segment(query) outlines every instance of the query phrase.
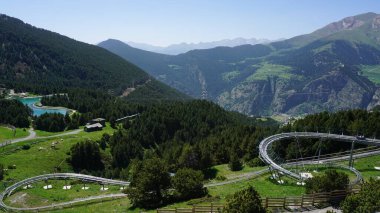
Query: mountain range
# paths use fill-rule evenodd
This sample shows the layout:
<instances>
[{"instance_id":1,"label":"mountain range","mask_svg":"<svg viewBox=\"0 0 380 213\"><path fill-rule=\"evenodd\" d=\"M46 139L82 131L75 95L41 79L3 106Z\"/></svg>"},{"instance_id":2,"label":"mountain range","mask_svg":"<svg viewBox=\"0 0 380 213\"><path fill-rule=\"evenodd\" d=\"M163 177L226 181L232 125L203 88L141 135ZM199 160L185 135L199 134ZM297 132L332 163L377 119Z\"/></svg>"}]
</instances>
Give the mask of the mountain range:
<instances>
[{"instance_id":1,"label":"mountain range","mask_svg":"<svg viewBox=\"0 0 380 213\"><path fill-rule=\"evenodd\" d=\"M245 45L233 47L218 47L200 50L194 50L178 55L159 54L134 48L122 42L110 39L98 45L118 55L142 68L159 80L195 98L206 98L215 102L227 109L252 115L270 115L280 113L296 114L320 112L325 110L332 111L353 108L365 108L369 109L380 104L380 15L373 13L368 13L346 18L328 25L309 34L267 44Z\"/></svg>"},{"instance_id":2,"label":"mountain range","mask_svg":"<svg viewBox=\"0 0 380 213\"><path fill-rule=\"evenodd\" d=\"M252 45L262 43L270 43L271 41L267 39L260 39L252 38L248 39L244 38L236 38L234 39L225 39L217 41L208 42L190 43L185 43L185 42L177 44L173 44L165 47L151 45L149 44L133 42L125 42L129 45L136 48L148 51L165 54L171 55L175 55L187 52L192 50L199 49L207 49L222 46L229 47L233 47L248 44Z\"/></svg>"},{"instance_id":3,"label":"mountain range","mask_svg":"<svg viewBox=\"0 0 380 213\"><path fill-rule=\"evenodd\" d=\"M152 78L145 72L138 67L130 63L116 55L104 49L97 46L79 42L59 34L35 27L25 23L18 19L0 14L0 84L4 85L8 88L13 88L19 91L27 91L42 94L46 94L56 92L61 92L71 88L98 89L116 95L123 95L129 98L137 99L168 99L170 98L177 99L189 98L187 96Z\"/></svg>"}]
</instances>

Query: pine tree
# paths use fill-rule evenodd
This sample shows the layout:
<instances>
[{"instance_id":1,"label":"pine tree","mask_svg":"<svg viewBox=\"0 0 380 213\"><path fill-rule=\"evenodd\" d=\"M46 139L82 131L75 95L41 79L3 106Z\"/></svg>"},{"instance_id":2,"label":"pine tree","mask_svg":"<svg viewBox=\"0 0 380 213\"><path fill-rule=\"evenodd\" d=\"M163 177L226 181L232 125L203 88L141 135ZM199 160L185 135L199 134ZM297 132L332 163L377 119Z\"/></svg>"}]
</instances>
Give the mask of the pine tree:
<instances>
[{"instance_id":1,"label":"pine tree","mask_svg":"<svg viewBox=\"0 0 380 213\"><path fill-rule=\"evenodd\" d=\"M266 209L262 206L261 199L259 195L255 189L251 186L246 189L237 192L231 197L227 199L227 203L224 209L224 213L265 213Z\"/></svg>"}]
</instances>

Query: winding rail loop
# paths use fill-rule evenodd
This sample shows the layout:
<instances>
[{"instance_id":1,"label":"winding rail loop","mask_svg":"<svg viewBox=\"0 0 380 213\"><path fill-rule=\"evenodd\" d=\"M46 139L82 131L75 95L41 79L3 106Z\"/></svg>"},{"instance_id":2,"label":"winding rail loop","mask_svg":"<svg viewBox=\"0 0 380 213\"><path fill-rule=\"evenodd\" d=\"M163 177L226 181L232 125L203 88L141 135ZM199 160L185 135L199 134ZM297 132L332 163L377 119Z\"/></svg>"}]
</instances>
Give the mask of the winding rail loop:
<instances>
[{"instance_id":1,"label":"winding rail loop","mask_svg":"<svg viewBox=\"0 0 380 213\"><path fill-rule=\"evenodd\" d=\"M303 132L291 132L289 133L283 133L274 135L266 138L261 141L259 145L259 153L262 160L274 169L279 171L287 175L296 179L302 180L300 174L297 174L288 170L276 163L270 158L268 154L268 150L271 144L278 141L285 139L298 138L312 138L327 139L331 139L337 141L347 142L352 143L352 142L362 144L376 146L380 146L380 140L374 139L359 139L353 136L340 135L327 133ZM361 177L359 172L355 168L351 167L347 167L341 166L350 170L355 173L359 177Z\"/></svg>"},{"instance_id":2,"label":"winding rail loop","mask_svg":"<svg viewBox=\"0 0 380 213\"><path fill-rule=\"evenodd\" d=\"M44 210L67 206L77 203L96 200L98 199L126 197L126 194L110 194L77 199L76 200L67 202L38 207L22 208L13 207L9 206L4 203L4 198L11 195L17 188L36 182L51 179L77 179L89 182L93 182L103 184L107 184L123 186L129 186L130 182L121 181L74 173L57 173L53 174L49 174L37 176L20 181L11 186L6 188L4 192L0 193L0 208L12 211L33 211ZM380 146L380 140L374 139L359 140L355 137L351 136L339 135L324 133L302 132L296 132L292 133L284 133L271 136L264 139L260 142L259 148L260 156L264 162L268 164L273 168L282 172L296 179L301 179L299 174L294 173L277 164L268 156L267 152L270 145L274 142L285 139L296 138L312 138L331 139L346 142L352 142L369 145ZM317 164L321 162L327 162L345 159L347 159L347 155L342 157L340 157L317 161L302 161L303 164ZM342 168L348 169L355 173L357 177L354 183L362 180L361 175L362 174L352 167L344 166L338 166ZM354 155L363 157L378 154L380 151L371 151L367 153L354 154ZM261 175L268 171L268 168L260 171L255 172L251 175ZM295 163L287 163L286 166L291 166ZM215 184L209 184L209 186L215 185L220 185L220 183ZM237 182L233 180L231 181L225 181L232 183Z\"/></svg>"},{"instance_id":3,"label":"winding rail loop","mask_svg":"<svg viewBox=\"0 0 380 213\"><path fill-rule=\"evenodd\" d=\"M102 184L106 184L123 186L127 186L131 183L129 182L109 179L98 177L87 175L72 173L57 173L53 174L48 174L37 176L20 181L11 186L6 188L4 192L0 194L0 207L7 210L22 211L28 211L49 209L57 207L67 206L72 204L81 202L94 200L108 198L117 198L126 196L126 194L112 194L96 196L85 198L79 199L72 201L62 203L39 207L21 208L12 207L5 204L3 200L6 196L10 196L13 192L15 190L20 187L36 182L51 179L77 179L88 182L93 182Z\"/></svg>"}]
</instances>

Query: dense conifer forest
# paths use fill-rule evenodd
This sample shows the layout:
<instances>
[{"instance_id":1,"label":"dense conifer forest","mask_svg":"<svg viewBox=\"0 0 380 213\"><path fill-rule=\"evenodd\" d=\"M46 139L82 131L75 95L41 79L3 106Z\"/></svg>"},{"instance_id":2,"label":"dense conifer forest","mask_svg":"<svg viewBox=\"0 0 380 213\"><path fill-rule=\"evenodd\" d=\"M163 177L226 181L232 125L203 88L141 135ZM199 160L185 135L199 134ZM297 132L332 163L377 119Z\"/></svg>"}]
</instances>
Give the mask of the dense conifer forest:
<instances>
[{"instance_id":1,"label":"dense conifer forest","mask_svg":"<svg viewBox=\"0 0 380 213\"><path fill-rule=\"evenodd\" d=\"M60 34L41 29L25 23L18 19L0 14L0 42L1 46L0 57L0 83L5 85L5 87L14 89L18 92L31 92L41 94L61 93L73 88L92 89L98 89L111 94L120 95L129 88L135 89L138 94L134 95L134 99L143 98L138 95L142 92L149 98L153 97L156 99L186 99L188 97L164 84L153 79L141 69L104 49L96 46L76 41Z\"/></svg>"},{"instance_id":2,"label":"dense conifer forest","mask_svg":"<svg viewBox=\"0 0 380 213\"><path fill-rule=\"evenodd\" d=\"M369 111L358 109L354 110L350 110L334 112L325 112L309 115L302 119L297 120L292 123L285 126L280 130L284 132L297 131L321 132L336 134L342 134L356 136L358 135L370 138L380 138L380 111L376 109ZM345 143L336 143L332 141L310 140L299 140L303 143L297 143L296 139L282 143L277 143L274 147L276 151L282 158L287 159L296 158L301 156L309 156L316 155L320 148L322 154L326 154L334 152L347 151L351 146L351 144ZM361 147L360 145L356 145L356 147Z\"/></svg>"},{"instance_id":3,"label":"dense conifer forest","mask_svg":"<svg viewBox=\"0 0 380 213\"><path fill-rule=\"evenodd\" d=\"M8 124L12 125L16 127L25 128L29 127L30 123L29 117L30 117L32 113L30 109L26 106L25 106L20 102L16 100L12 100L0 99L0 124Z\"/></svg>"}]
</instances>

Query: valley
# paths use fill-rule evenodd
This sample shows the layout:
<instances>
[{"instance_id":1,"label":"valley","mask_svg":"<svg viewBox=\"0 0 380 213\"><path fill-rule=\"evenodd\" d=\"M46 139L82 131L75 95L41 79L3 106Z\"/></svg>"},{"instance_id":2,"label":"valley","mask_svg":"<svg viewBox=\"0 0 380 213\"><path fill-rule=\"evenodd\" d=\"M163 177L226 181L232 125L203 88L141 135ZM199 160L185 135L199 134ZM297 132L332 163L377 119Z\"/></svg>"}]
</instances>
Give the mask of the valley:
<instances>
[{"instance_id":1,"label":"valley","mask_svg":"<svg viewBox=\"0 0 380 213\"><path fill-rule=\"evenodd\" d=\"M380 7L380 3L364 1L359 5L352 2L303 1L295 3L288 0L255 2L170 1L166 0L102 2L72 1L30 2L21 0L3 2L0 17L0 212L75 212L201 213L335 212L346 213L379 212L380 201L380 11L367 12ZM266 37L271 39L245 39L241 38Z\"/></svg>"},{"instance_id":2,"label":"valley","mask_svg":"<svg viewBox=\"0 0 380 213\"><path fill-rule=\"evenodd\" d=\"M219 47L203 50L194 50L174 56L161 54L140 50L129 46L119 41L110 39L98 45L118 55L142 68L159 80L195 98L205 97L227 109L250 115L269 115L285 113L292 115L321 112L325 110L332 111L356 108L370 109L377 104L377 70L376 65L380 63L379 34L377 23L378 15L374 13L367 13L356 16L348 17L308 34L281 41L266 44L248 45L233 47ZM342 27L346 24L351 27Z\"/></svg>"}]
</instances>

